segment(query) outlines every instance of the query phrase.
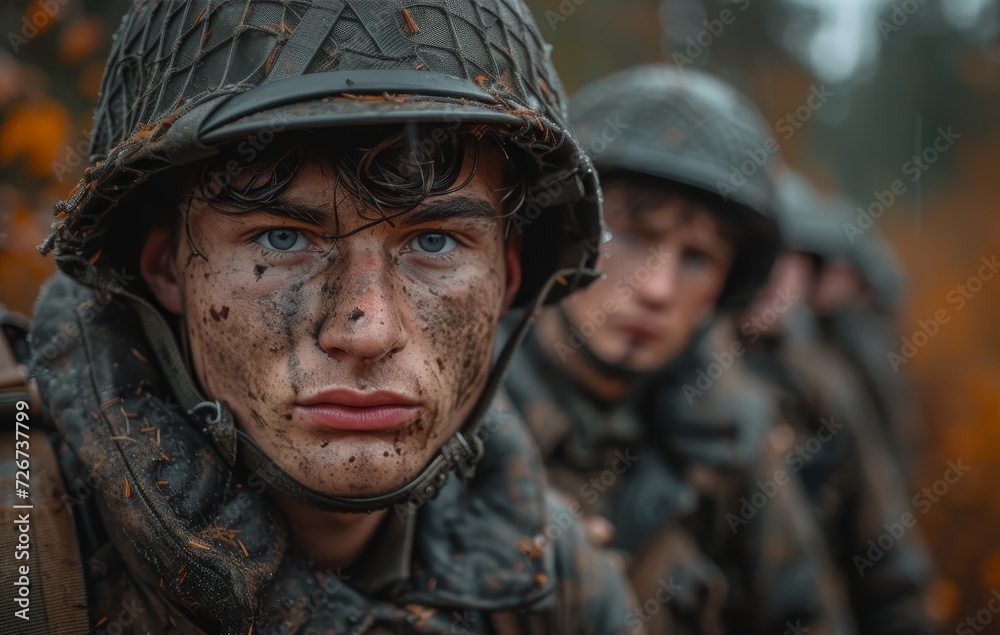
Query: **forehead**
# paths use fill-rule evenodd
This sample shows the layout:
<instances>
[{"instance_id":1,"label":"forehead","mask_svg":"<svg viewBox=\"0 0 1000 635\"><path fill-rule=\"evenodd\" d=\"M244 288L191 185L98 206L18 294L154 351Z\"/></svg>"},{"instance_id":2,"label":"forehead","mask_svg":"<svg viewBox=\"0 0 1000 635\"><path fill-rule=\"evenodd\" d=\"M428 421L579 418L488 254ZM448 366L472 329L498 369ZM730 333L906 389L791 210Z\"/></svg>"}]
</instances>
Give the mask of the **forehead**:
<instances>
[{"instance_id":1,"label":"forehead","mask_svg":"<svg viewBox=\"0 0 1000 635\"><path fill-rule=\"evenodd\" d=\"M344 180L336 167L319 157L307 156L303 162L300 170L285 192L278 199L282 201L312 206L322 211L343 210L345 206L358 211L372 201L363 201L352 188L344 186ZM428 197L439 198L481 198L498 207L503 197L504 189L509 187L512 179L508 177L509 165L501 151L493 145L484 144L480 147L467 149L453 185L442 192L431 192ZM391 181L387 175L387 183L380 184L379 190L392 190ZM380 198L380 192L370 192L376 199ZM385 208L393 209L391 204Z\"/></svg>"},{"instance_id":2,"label":"forehead","mask_svg":"<svg viewBox=\"0 0 1000 635\"><path fill-rule=\"evenodd\" d=\"M721 219L721 209L703 198L694 196L684 189L673 186L665 182L661 185L651 182L637 182L621 179L613 179L606 184L604 210L607 223L611 228L626 229L639 234L657 236L682 228L694 230L699 233L715 236L721 239L730 239L729 225Z\"/></svg>"},{"instance_id":3,"label":"forehead","mask_svg":"<svg viewBox=\"0 0 1000 635\"><path fill-rule=\"evenodd\" d=\"M425 140L404 128L402 132L385 137L370 136L334 147L336 138L328 138L329 144L317 143L317 138L290 137L281 140L250 161L232 170L233 159L222 157L204 163L194 185L194 199L204 201L208 209L237 214L259 210L315 225L327 226L337 234L403 214L410 215L432 203L439 219L451 208L468 217L468 205L444 205L449 198L475 202L479 208L488 207L493 215L502 214L515 203L521 182L516 176L521 167L503 148L500 141L457 134L444 143L428 148Z\"/></svg>"}]
</instances>

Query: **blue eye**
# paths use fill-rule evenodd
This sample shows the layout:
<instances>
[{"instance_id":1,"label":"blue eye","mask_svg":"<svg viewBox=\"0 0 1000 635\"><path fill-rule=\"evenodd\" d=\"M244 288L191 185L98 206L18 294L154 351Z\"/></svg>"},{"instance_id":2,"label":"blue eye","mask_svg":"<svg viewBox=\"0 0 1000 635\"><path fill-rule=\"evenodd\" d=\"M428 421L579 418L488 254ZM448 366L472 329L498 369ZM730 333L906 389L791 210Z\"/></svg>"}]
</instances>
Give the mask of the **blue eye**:
<instances>
[{"instance_id":1,"label":"blue eye","mask_svg":"<svg viewBox=\"0 0 1000 635\"><path fill-rule=\"evenodd\" d=\"M453 250L457 244L454 238L442 233L424 233L416 237L411 241L410 246L417 251L436 254L447 253Z\"/></svg>"},{"instance_id":2,"label":"blue eye","mask_svg":"<svg viewBox=\"0 0 1000 635\"><path fill-rule=\"evenodd\" d=\"M297 251L304 249L308 246L308 241L304 235L299 231L288 229L273 230L261 235L257 240L258 243L271 250L284 252Z\"/></svg>"}]
</instances>

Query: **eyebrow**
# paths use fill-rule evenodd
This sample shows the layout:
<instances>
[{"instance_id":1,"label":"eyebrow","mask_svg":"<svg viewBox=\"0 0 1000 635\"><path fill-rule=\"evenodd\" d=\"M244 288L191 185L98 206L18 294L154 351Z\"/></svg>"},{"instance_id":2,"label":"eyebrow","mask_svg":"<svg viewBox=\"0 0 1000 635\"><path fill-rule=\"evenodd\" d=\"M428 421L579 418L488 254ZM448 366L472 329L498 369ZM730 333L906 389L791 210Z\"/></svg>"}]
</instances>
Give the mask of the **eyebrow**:
<instances>
[{"instance_id":1,"label":"eyebrow","mask_svg":"<svg viewBox=\"0 0 1000 635\"><path fill-rule=\"evenodd\" d=\"M412 225L449 219L488 220L493 221L499 220L499 213L495 206L485 199L471 196L458 196L450 198L437 200L429 200L419 207L399 217L400 221L408 225Z\"/></svg>"},{"instance_id":2,"label":"eyebrow","mask_svg":"<svg viewBox=\"0 0 1000 635\"><path fill-rule=\"evenodd\" d=\"M413 225L450 219L489 220L499 220L499 213L495 206L485 199L471 196L457 196L451 198L436 200L430 199L415 209L399 213L390 213L385 216L392 221L408 225ZM252 211L284 217L320 226L327 225L331 216L326 212L318 210L312 207L291 202L280 201Z\"/></svg>"}]
</instances>

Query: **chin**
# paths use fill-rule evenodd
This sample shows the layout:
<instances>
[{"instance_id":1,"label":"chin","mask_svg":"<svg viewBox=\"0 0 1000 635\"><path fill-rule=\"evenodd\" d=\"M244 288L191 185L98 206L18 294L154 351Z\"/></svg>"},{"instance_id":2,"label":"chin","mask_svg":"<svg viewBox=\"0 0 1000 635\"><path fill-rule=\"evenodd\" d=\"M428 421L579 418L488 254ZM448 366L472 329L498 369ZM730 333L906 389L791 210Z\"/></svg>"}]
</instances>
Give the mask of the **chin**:
<instances>
[{"instance_id":1,"label":"chin","mask_svg":"<svg viewBox=\"0 0 1000 635\"><path fill-rule=\"evenodd\" d=\"M283 457L282 466L288 473L305 486L325 494L334 496L365 497L383 494L403 486L418 474L433 453L428 451L425 458L422 452L410 451L405 446L375 439L332 441L328 447L320 449L314 448L298 453L295 458Z\"/></svg>"}]
</instances>

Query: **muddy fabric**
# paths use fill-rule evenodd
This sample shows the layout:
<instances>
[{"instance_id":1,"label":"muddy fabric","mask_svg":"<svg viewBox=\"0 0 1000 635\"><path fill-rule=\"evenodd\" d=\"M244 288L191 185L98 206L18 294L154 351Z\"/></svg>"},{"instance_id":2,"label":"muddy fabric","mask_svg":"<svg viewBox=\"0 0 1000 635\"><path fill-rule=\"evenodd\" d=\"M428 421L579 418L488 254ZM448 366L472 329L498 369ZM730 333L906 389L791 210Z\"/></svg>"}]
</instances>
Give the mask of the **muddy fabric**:
<instances>
[{"instance_id":1,"label":"muddy fabric","mask_svg":"<svg viewBox=\"0 0 1000 635\"><path fill-rule=\"evenodd\" d=\"M774 432L779 415L768 390L745 369L728 322L722 317L697 335L682 355L671 364L651 388L648 407L655 415L656 435L665 452L684 468L689 479L714 497L688 525L704 552L724 569L731 591L722 615L727 629L739 631L752 623L751 632L787 632L798 624L809 624L812 632L848 633L853 631L831 561L801 485L782 460L788 449L788 438Z\"/></svg>"},{"instance_id":2,"label":"muddy fabric","mask_svg":"<svg viewBox=\"0 0 1000 635\"><path fill-rule=\"evenodd\" d=\"M32 327L33 366L48 414L62 438L58 449L81 544L92 627L139 633L321 633L488 633L497 613L513 613L516 619L543 623L551 633L613 633L621 627L631 603L627 587L608 561L589 547L565 506L543 486L542 467L518 419L498 406L483 427L488 452L468 485L452 479L436 499L396 507L384 521L401 527L384 526L369 549L386 556L354 586L350 570L320 572L290 544L284 518L265 496L260 478L228 468L202 431L171 400L134 314L118 301L59 275L44 288ZM412 544L399 543L412 530Z\"/></svg>"},{"instance_id":3,"label":"muddy fabric","mask_svg":"<svg viewBox=\"0 0 1000 635\"><path fill-rule=\"evenodd\" d=\"M930 561L920 538L919 508L913 506L869 403L842 358L814 340L774 334L748 346L748 365L776 390L784 419L794 432L794 446L785 456L785 463L801 476L848 595L859 633L936 633L925 610L925 597L931 578ZM891 549L878 548L880 539L883 546L891 539Z\"/></svg>"},{"instance_id":4,"label":"muddy fabric","mask_svg":"<svg viewBox=\"0 0 1000 635\"><path fill-rule=\"evenodd\" d=\"M875 422L890 452L897 462L906 483L912 482L913 470L919 459L924 431L913 388L905 371L906 365L900 361L894 366L888 359L889 352L898 353L900 337L892 317L879 311L845 308L822 320L819 331L827 344L842 354L875 410Z\"/></svg>"},{"instance_id":5,"label":"muddy fabric","mask_svg":"<svg viewBox=\"0 0 1000 635\"><path fill-rule=\"evenodd\" d=\"M757 480L774 479L775 452L762 450L769 426L760 421L755 428L701 414L701 427L690 417L681 422L664 395L682 394L669 376L657 378L633 399L611 406L598 404L542 351L532 333L506 379L508 391L539 443L552 481L586 514L606 517L615 528L612 546L625 555L639 602L634 620L648 620L653 632L704 633L738 632L781 634L798 622L813 633L842 632L839 602L823 561L821 540L795 483L783 488L744 521L739 515L742 502L755 493ZM746 403L736 411L753 412ZM681 441L679 435L689 435L689 445Z\"/></svg>"}]
</instances>

